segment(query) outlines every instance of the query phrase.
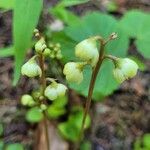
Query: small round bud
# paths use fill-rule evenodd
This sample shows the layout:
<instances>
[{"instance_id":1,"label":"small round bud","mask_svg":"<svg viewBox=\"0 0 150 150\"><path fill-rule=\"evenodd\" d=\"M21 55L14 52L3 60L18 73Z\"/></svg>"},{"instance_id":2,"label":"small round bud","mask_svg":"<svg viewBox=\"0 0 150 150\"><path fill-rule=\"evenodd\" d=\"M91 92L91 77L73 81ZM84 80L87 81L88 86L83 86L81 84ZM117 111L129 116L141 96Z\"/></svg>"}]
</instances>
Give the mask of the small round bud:
<instances>
[{"instance_id":1,"label":"small round bud","mask_svg":"<svg viewBox=\"0 0 150 150\"><path fill-rule=\"evenodd\" d=\"M22 96L21 100L21 104L25 106L33 106L35 103L32 97L33 96L31 96L27 94L26 94Z\"/></svg>"},{"instance_id":2,"label":"small round bud","mask_svg":"<svg viewBox=\"0 0 150 150\"><path fill-rule=\"evenodd\" d=\"M91 64L92 67L95 66L98 60L99 56L99 54L96 43L96 39L94 38L88 38L90 39L86 39L82 41L78 44L76 45L75 49L75 53L76 57L80 58L81 60L86 61Z\"/></svg>"},{"instance_id":3,"label":"small round bud","mask_svg":"<svg viewBox=\"0 0 150 150\"><path fill-rule=\"evenodd\" d=\"M60 53L56 54L56 58L59 59L63 58L62 57L62 55L63 54Z\"/></svg>"},{"instance_id":4,"label":"small round bud","mask_svg":"<svg viewBox=\"0 0 150 150\"><path fill-rule=\"evenodd\" d=\"M56 47L54 49L55 52L58 52L60 49Z\"/></svg>"},{"instance_id":5,"label":"small round bud","mask_svg":"<svg viewBox=\"0 0 150 150\"><path fill-rule=\"evenodd\" d=\"M41 76L42 72L41 69L37 64L35 60L31 58L31 59L22 66L21 71L22 75L25 75L29 77Z\"/></svg>"},{"instance_id":6,"label":"small round bud","mask_svg":"<svg viewBox=\"0 0 150 150\"><path fill-rule=\"evenodd\" d=\"M34 91L33 90L32 95L34 99L39 99L39 98L41 95L42 94L38 91Z\"/></svg>"},{"instance_id":7,"label":"small round bud","mask_svg":"<svg viewBox=\"0 0 150 150\"><path fill-rule=\"evenodd\" d=\"M65 95L67 88L65 85L61 84L59 84L55 82L55 83L50 84L47 88L46 88L44 93L46 97L50 100L54 100L57 99L57 98Z\"/></svg>"},{"instance_id":8,"label":"small round bud","mask_svg":"<svg viewBox=\"0 0 150 150\"><path fill-rule=\"evenodd\" d=\"M56 47L59 48L61 47L60 43L56 43Z\"/></svg>"},{"instance_id":9,"label":"small round bud","mask_svg":"<svg viewBox=\"0 0 150 150\"><path fill-rule=\"evenodd\" d=\"M42 111L45 111L47 108L48 107L44 104L41 104L40 107Z\"/></svg>"},{"instance_id":10,"label":"small round bud","mask_svg":"<svg viewBox=\"0 0 150 150\"><path fill-rule=\"evenodd\" d=\"M48 48L46 48L43 53L45 57L46 56L49 56L51 52L52 51Z\"/></svg>"},{"instance_id":11,"label":"small round bud","mask_svg":"<svg viewBox=\"0 0 150 150\"><path fill-rule=\"evenodd\" d=\"M116 67L113 71L114 76L116 80L120 83L121 83L125 80L129 79L133 77L137 74L138 66L134 61L128 58L125 58L121 59L123 58L119 58L117 59L116 60L115 65Z\"/></svg>"},{"instance_id":12,"label":"small round bud","mask_svg":"<svg viewBox=\"0 0 150 150\"><path fill-rule=\"evenodd\" d=\"M78 83L78 84L82 82L83 78L82 68L80 63L70 62L66 64L63 71L64 75L66 75L66 79L70 82L74 82Z\"/></svg>"},{"instance_id":13,"label":"small round bud","mask_svg":"<svg viewBox=\"0 0 150 150\"><path fill-rule=\"evenodd\" d=\"M35 49L37 53L42 53L43 51L47 46L46 46L44 38L41 38L35 45Z\"/></svg>"},{"instance_id":14,"label":"small round bud","mask_svg":"<svg viewBox=\"0 0 150 150\"><path fill-rule=\"evenodd\" d=\"M53 43L49 43L49 47L52 48L54 48L54 44Z\"/></svg>"}]
</instances>

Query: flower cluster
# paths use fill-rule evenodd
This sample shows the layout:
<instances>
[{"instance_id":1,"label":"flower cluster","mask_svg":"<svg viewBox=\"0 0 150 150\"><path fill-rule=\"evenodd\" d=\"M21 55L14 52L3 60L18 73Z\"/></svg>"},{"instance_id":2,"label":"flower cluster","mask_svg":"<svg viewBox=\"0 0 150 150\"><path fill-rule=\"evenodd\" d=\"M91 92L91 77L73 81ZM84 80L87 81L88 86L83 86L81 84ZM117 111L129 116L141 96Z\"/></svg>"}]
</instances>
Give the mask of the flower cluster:
<instances>
[{"instance_id":1,"label":"flower cluster","mask_svg":"<svg viewBox=\"0 0 150 150\"><path fill-rule=\"evenodd\" d=\"M99 57L99 52L97 46L97 42L98 38L100 41L102 37L96 36L84 40L77 44L75 48L75 55L83 62L68 62L65 66L63 72L66 77L66 81L67 80L70 82L81 83L83 79L83 72L84 66L89 64L90 65L94 68L96 65L98 61ZM112 56L113 58L113 62L115 63L115 67L113 71L114 78L120 83L121 83L126 80L135 76L137 72L138 68L138 65L132 60L128 58L119 58ZM108 40L105 41L103 40L104 43L107 43L109 41L117 38L117 34L116 33L112 33L108 39ZM105 56L104 57L105 59ZM117 59L114 59L115 58Z\"/></svg>"},{"instance_id":2,"label":"flower cluster","mask_svg":"<svg viewBox=\"0 0 150 150\"><path fill-rule=\"evenodd\" d=\"M91 37L91 38L86 39L80 42L80 43L76 45L75 49L75 53L76 57L80 59L83 62L68 62L65 66L63 72L66 77L66 79L70 82L81 83L83 79L83 72L84 66L89 64L90 65L93 67L95 67L97 63L99 56L99 54L97 46L97 39L95 37Z\"/></svg>"},{"instance_id":3,"label":"flower cluster","mask_svg":"<svg viewBox=\"0 0 150 150\"><path fill-rule=\"evenodd\" d=\"M45 70L42 68L40 60L41 57L46 58L44 57L48 56L51 58L61 58L60 44L55 44L47 46L47 45L43 37L41 37L40 36L38 32L36 30L36 36L38 36L39 38L38 42L35 45L35 56L34 56L30 59L22 66L21 71L22 75L24 75L30 78L37 77L41 77L42 80L43 76L45 79L43 80L47 81L47 79L45 76ZM67 88L65 85L56 82L55 79L49 78L51 82L51 84L44 88L44 91L36 94L36 96L34 95L32 96L28 94L26 94L22 96L21 101L22 105L28 106L31 107L36 106L40 106L41 111L46 109L46 105L44 104L46 99L50 100L54 100L65 95ZM44 66L44 59L43 58L42 62ZM51 51L55 51L55 56L54 53ZM51 56L54 55L54 57ZM38 62L37 60L38 58ZM40 62L40 66L39 64ZM44 73L44 77L43 75ZM53 50L52 49L53 47Z\"/></svg>"},{"instance_id":4,"label":"flower cluster","mask_svg":"<svg viewBox=\"0 0 150 150\"><path fill-rule=\"evenodd\" d=\"M47 44L49 45L50 52L50 56L49 54L50 58L55 59L53 58L60 59L62 58L61 49L61 45L58 43L51 43Z\"/></svg>"}]
</instances>

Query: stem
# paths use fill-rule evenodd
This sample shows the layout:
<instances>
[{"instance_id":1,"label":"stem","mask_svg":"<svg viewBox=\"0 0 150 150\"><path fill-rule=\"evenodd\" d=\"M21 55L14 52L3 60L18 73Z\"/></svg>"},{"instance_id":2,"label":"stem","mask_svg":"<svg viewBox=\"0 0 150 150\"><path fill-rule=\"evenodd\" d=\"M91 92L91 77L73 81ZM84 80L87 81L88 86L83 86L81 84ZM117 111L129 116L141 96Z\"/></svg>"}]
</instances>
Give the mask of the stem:
<instances>
[{"instance_id":1,"label":"stem","mask_svg":"<svg viewBox=\"0 0 150 150\"><path fill-rule=\"evenodd\" d=\"M88 94L87 100L86 104L83 118L82 123L81 129L79 137L79 141L82 140L83 130L84 132L84 127L87 115L89 111L91 103L93 91L94 89L96 79L102 63L103 62L104 54L105 41L104 40L100 40L101 45L100 48L100 52L99 59L97 63L95 68L94 69L92 73L92 77L91 77L89 89Z\"/></svg>"},{"instance_id":2,"label":"stem","mask_svg":"<svg viewBox=\"0 0 150 150\"><path fill-rule=\"evenodd\" d=\"M107 59L113 60L112 61L115 66L116 67L117 67L116 62L118 58L119 57L117 57L110 55L106 55L105 54L104 59L108 58Z\"/></svg>"},{"instance_id":3,"label":"stem","mask_svg":"<svg viewBox=\"0 0 150 150\"><path fill-rule=\"evenodd\" d=\"M45 60L43 55L41 53L39 56L39 64L42 71L42 74L40 79L41 81L40 80L41 84L41 95L44 95L44 91L46 87L46 79L45 75L44 62ZM45 135L47 146L47 150L50 150L49 136L48 131L47 118L45 112L44 113L44 123L45 131Z\"/></svg>"},{"instance_id":4,"label":"stem","mask_svg":"<svg viewBox=\"0 0 150 150\"><path fill-rule=\"evenodd\" d=\"M42 71L41 80L40 78L41 82L40 80L41 84L41 94L44 95L44 91L46 87L46 80L45 76L44 63L44 57L41 53L39 56L39 61L40 67Z\"/></svg>"}]
</instances>

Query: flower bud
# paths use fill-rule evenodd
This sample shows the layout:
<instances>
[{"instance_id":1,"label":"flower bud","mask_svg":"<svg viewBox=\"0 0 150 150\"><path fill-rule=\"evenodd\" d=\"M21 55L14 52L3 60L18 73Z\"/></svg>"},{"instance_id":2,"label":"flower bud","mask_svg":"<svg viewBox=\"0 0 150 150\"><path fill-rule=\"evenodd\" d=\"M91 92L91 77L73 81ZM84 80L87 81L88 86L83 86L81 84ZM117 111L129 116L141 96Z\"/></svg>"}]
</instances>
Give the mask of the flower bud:
<instances>
[{"instance_id":1,"label":"flower bud","mask_svg":"<svg viewBox=\"0 0 150 150\"><path fill-rule=\"evenodd\" d=\"M29 77L41 76L42 72L40 67L37 65L36 61L32 58L22 66L21 71L22 75L25 75Z\"/></svg>"},{"instance_id":2,"label":"flower bud","mask_svg":"<svg viewBox=\"0 0 150 150\"><path fill-rule=\"evenodd\" d=\"M45 111L47 108L48 107L44 104L41 104L40 107L42 111Z\"/></svg>"},{"instance_id":3,"label":"flower bud","mask_svg":"<svg viewBox=\"0 0 150 150\"><path fill-rule=\"evenodd\" d=\"M46 46L44 38L41 38L35 45L35 49L37 53L42 53L43 51L47 46Z\"/></svg>"},{"instance_id":4,"label":"flower bud","mask_svg":"<svg viewBox=\"0 0 150 150\"><path fill-rule=\"evenodd\" d=\"M32 97L33 96L31 96L27 94L26 94L22 96L21 100L21 104L25 106L32 106L36 103L35 102Z\"/></svg>"},{"instance_id":5,"label":"flower bud","mask_svg":"<svg viewBox=\"0 0 150 150\"><path fill-rule=\"evenodd\" d=\"M95 66L98 60L99 56L99 54L96 43L96 39L94 38L88 38L90 39L86 39L82 41L78 44L76 45L75 49L75 53L76 57L80 58L81 60L86 61L92 65L90 66Z\"/></svg>"},{"instance_id":6,"label":"flower bud","mask_svg":"<svg viewBox=\"0 0 150 150\"><path fill-rule=\"evenodd\" d=\"M59 84L55 82L55 83L50 84L47 88L46 88L44 93L46 97L50 100L54 100L58 98L59 97L61 97L65 95L67 88L65 85L61 84Z\"/></svg>"},{"instance_id":7,"label":"flower bud","mask_svg":"<svg viewBox=\"0 0 150 150\"><path fill-rule=\"evenodd\" d=\"M116 80L120 83L121 83L125 80L129 79L133 77L137 74L138 66L134 61L128 58L122 58L124 59L119 58L117 59L116 60L115 65L116 67L113 71L114 76Z\"/></svg>"},{"instance_id":8,"label":"flower bud","mask_svg":"<svg viewBox=\"0 0 150 150\"><path fill-rule=\"evenodd\" d=\"M46 56L49 56L51 52L52 51L48 48L46 48L43 53L45 57Z\"/></svg>"},{"instance_id":9,"label":"flower bud","mask_svg":"<svg viewBox=\"0 0 150 150\"><path fill-rule=\"evenodd\" d=\"M82 67L81 63L70 62L66 64L63 71L64 75L66 75L66 79L70 82L74 82L78 83L78 84L82 82L83 78Z\"/></svg>"},{"instance_id":10,"label":"flower bud","mask_svg":"<svg viewBox=\"0 0 150 150\"><path fill-rule=\"evenodd\" d=\"M65 95L67 88L66 86L62 84L58 84L57 87L57 92L59 97L63 97Z\"/></svg>"}]
</instances>

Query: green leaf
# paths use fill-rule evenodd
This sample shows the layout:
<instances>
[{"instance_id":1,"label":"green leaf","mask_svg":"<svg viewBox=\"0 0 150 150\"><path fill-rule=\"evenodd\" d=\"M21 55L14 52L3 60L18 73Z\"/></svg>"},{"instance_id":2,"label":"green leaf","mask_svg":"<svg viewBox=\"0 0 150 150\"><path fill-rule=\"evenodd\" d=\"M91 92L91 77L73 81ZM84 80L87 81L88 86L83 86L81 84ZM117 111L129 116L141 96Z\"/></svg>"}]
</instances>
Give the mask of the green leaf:
<instances>
[{"instance_id":1,"label":"green leaf","mask_svg":"<svg viewBox=\"0 0 150 150\"><path fill-rule=\"evenodd\" d=\"M144 71L147 69L146 65L142 62L143 61L138 58L133 56L129 56L129 58L130 58L136 62L138 64L139 70Z\"/></svg>"},{"instance_id":2,"label":"green leaf","mask_svg":"<svg viewBox=\"0 0 150 150\"><path fill-rule=\"evenodd\" d=\"M62 1L58 4L64 7L68 7L81 4L89 2L89 0L60 0Z\"/></svg>"},{"instance_id":3,"label":"green leaf","mask_svg":"<svg viewBox=\"0 0 150 150\"><path fill-rule=\"evenodd\" d=\"M52 105L47 108L47 112L49 117L55 119L64 114L65 114L66 111L65 108L60 108L54 105Z\"/></svg>"},{"instance_id":4,"label":"green leaf","mask_svg":"<svg viewBox=\"0 0 150 150\"><path fill-rule=\"evenodd\" d=\"M149 47L150 39L150 29L149 31L150 23L150 14L147 14L143 12L137 10L133 10L128 12L127 12L121 20L120 22L120 26L125 30L126 34L128 34L129 37L134 38L136 39L135 43L139 52L146 58L150 58L150 45Z\"/></svg>"},{"instance_id":5,"label":"green leaf","mask_svg":"<svg viewBox=\"0 0 150 150\"><path fill-rule=\"evenodd\" d=\"M125 57L127 53L128 47L129 42L128 37L120 27L116 19L109 15L103 14L96 12L88 14L82 18L82 21L78 22L77 23L66 28L64 32L65 36L61 32L61 36L56 36L57 41L61 43L62 47L62 53L64 57L64 61L66 62L70 61L74 61L76 60L74 54L74 48L77 43L91 36L100 35L106 38L113 32L119 33L118 34L118 39L115 40L110 42L106 47L106 53L114 55L120 57ZM97 78L95 87L93 95L94 100L99 100L112 93L118 87L118 83L115 80L112 73L113 66L112 62L106 60L103 64ZM88 89L91 76L91 68L87 67L84 71L84 78L83 82L79 85L75 84L70 84L70 87L74 89L84 96L87 96ZM65 37L68 36L68 39ZM62 39L64 38L65 40Z\"/></svg>"},{"instance_id":6,"label":"green leaf","mask_svg":"<svg viewBox=\"0 0 150 150\"><path fill-rule=\"evenodd\" d=\"M31 122L32 123L36 123L42 120L43 119L43 115L41 111L38 107L33 107L35 108L32 108L27 112L26 117L27 121Z\"/></svg>"},{"instance_id":7,"label":"green leaf","mask_svg":"<svg viewBox=\"0 0 150 150\"><path fill-rule=\"evenodd\" d=\"M91 144L89 141L83 141L83 143L81 143L80 148L80 150L91 150L92 149Z\"/></svg>"},{"instance_id":8,"label":"green leaf","mask_svg":"<svg viewBox=\"0 0 150 150\"><path fill-rule=\"evenodd\" d=\"M78 107L74 107L72 111L72 113L69 117L67 121L59 124L58 127L59 130L62 136L68 140L70 140L74 142L76 142L78 140L80 131L81 129L82 122L83 116L83 109L79 107L78 109ZM85 126L85 128L88 128L90 125L90 119L89 114L86 119Z\"/></svg>"},{"instance_id":9,"label":"green leaf","mask_svg":"<svg viewBox=\"0 0 150 150\"><path fill-rule=\"evenodd\" d=\"M150 149L150 133L146 133L148 134L144 134L143 140L143 144L145 148Z\"/></svg>"},{"instance_id":10,"label":"green leaf","mask_svg":"<svg viewBox=\"0 0 150 150\"><path fill-rule=\"evenodd\" d=\"M50 9L50 13L56 17L57 18L61 20L65 23L69 25L69 24L73 24L79 20L79 18L73 13L65 8L61 6L57 6L55 7Z\"/></svg>"},{"instance_id":11,"label":"green leaf","mask_svg":"<svg viewBox=\"0 0 150 150\"><path fill-rule=\"evenodd\" d=\"M13 19L13 35L15 54L15 66L14 79L13 83L14 85L18 82L20 75L20 70L25 57L26 52L29 48L31 44L31 40L34 28L35 28L38 22L39 17L42 9L42 0L22 0L20 3L20 0L15 0L14 14Z\"/></svg>"},{"instance_id":12,"label":"green leaf","mask_svg":"<svg viewBox=\"0 0 150 150\"><path fill-rule=\"evenodd\" d=\"M53 100L53 104L51 104L59 108L62 108L67 104L68 100L66 96L61 96L63 97L57 98L54 102Z\"/></svg>"},{"instance_id":13,"label":"green leaf","mask_svg":"<svg viewBox=\"0 0 150 150\"><path fill-rule=\"evenodd\" d=\"M51 118L55 119L62 115L64 115L66 112L65 105L67 104L68 100L66 96L62 97L61 97L57 99L54 101L53 102L47 109L48 116Z\"/></svg>"},{"instance_id":14,"label":"green leaf","mask_svg":"<svg viewBox=\"0 0 150 150\"><path fill-rule=\"evenodd\" d=\"M14 55L14 50L12 46L8 47L2 48L0 50L0 57L9 57Z\"/></svg>"},{"instance_id":15,"label":"green leaf","mask_svg":"<svg viewBox=\"0 0 150 150\"><path fill-rule=\"evenodd\" d=\"M2 140L0 140L0 150L3 150L4 148L4 141Z\"/></svg>"},{"instance_id":16,"label":"green leaf","mask_svg":"<svg viewBox=\"0 0 150 150\"><path fill-rule=\"evenodd\" d=\"M9 144L6 148L6 150L24 150L24 149L22 145L23 144L16 143L14 144Z\"/></svg>"},{"instance_id":17,"label":"green leaf","mask_svg":"<svg viewBox=\"0 0 150 150\"><path fill-rule=\"evenodd\" d=\"M15 0L0 0L0 8L7 9L13 9L14 8L14 4Z\"/></svg>"}]
</instances>

